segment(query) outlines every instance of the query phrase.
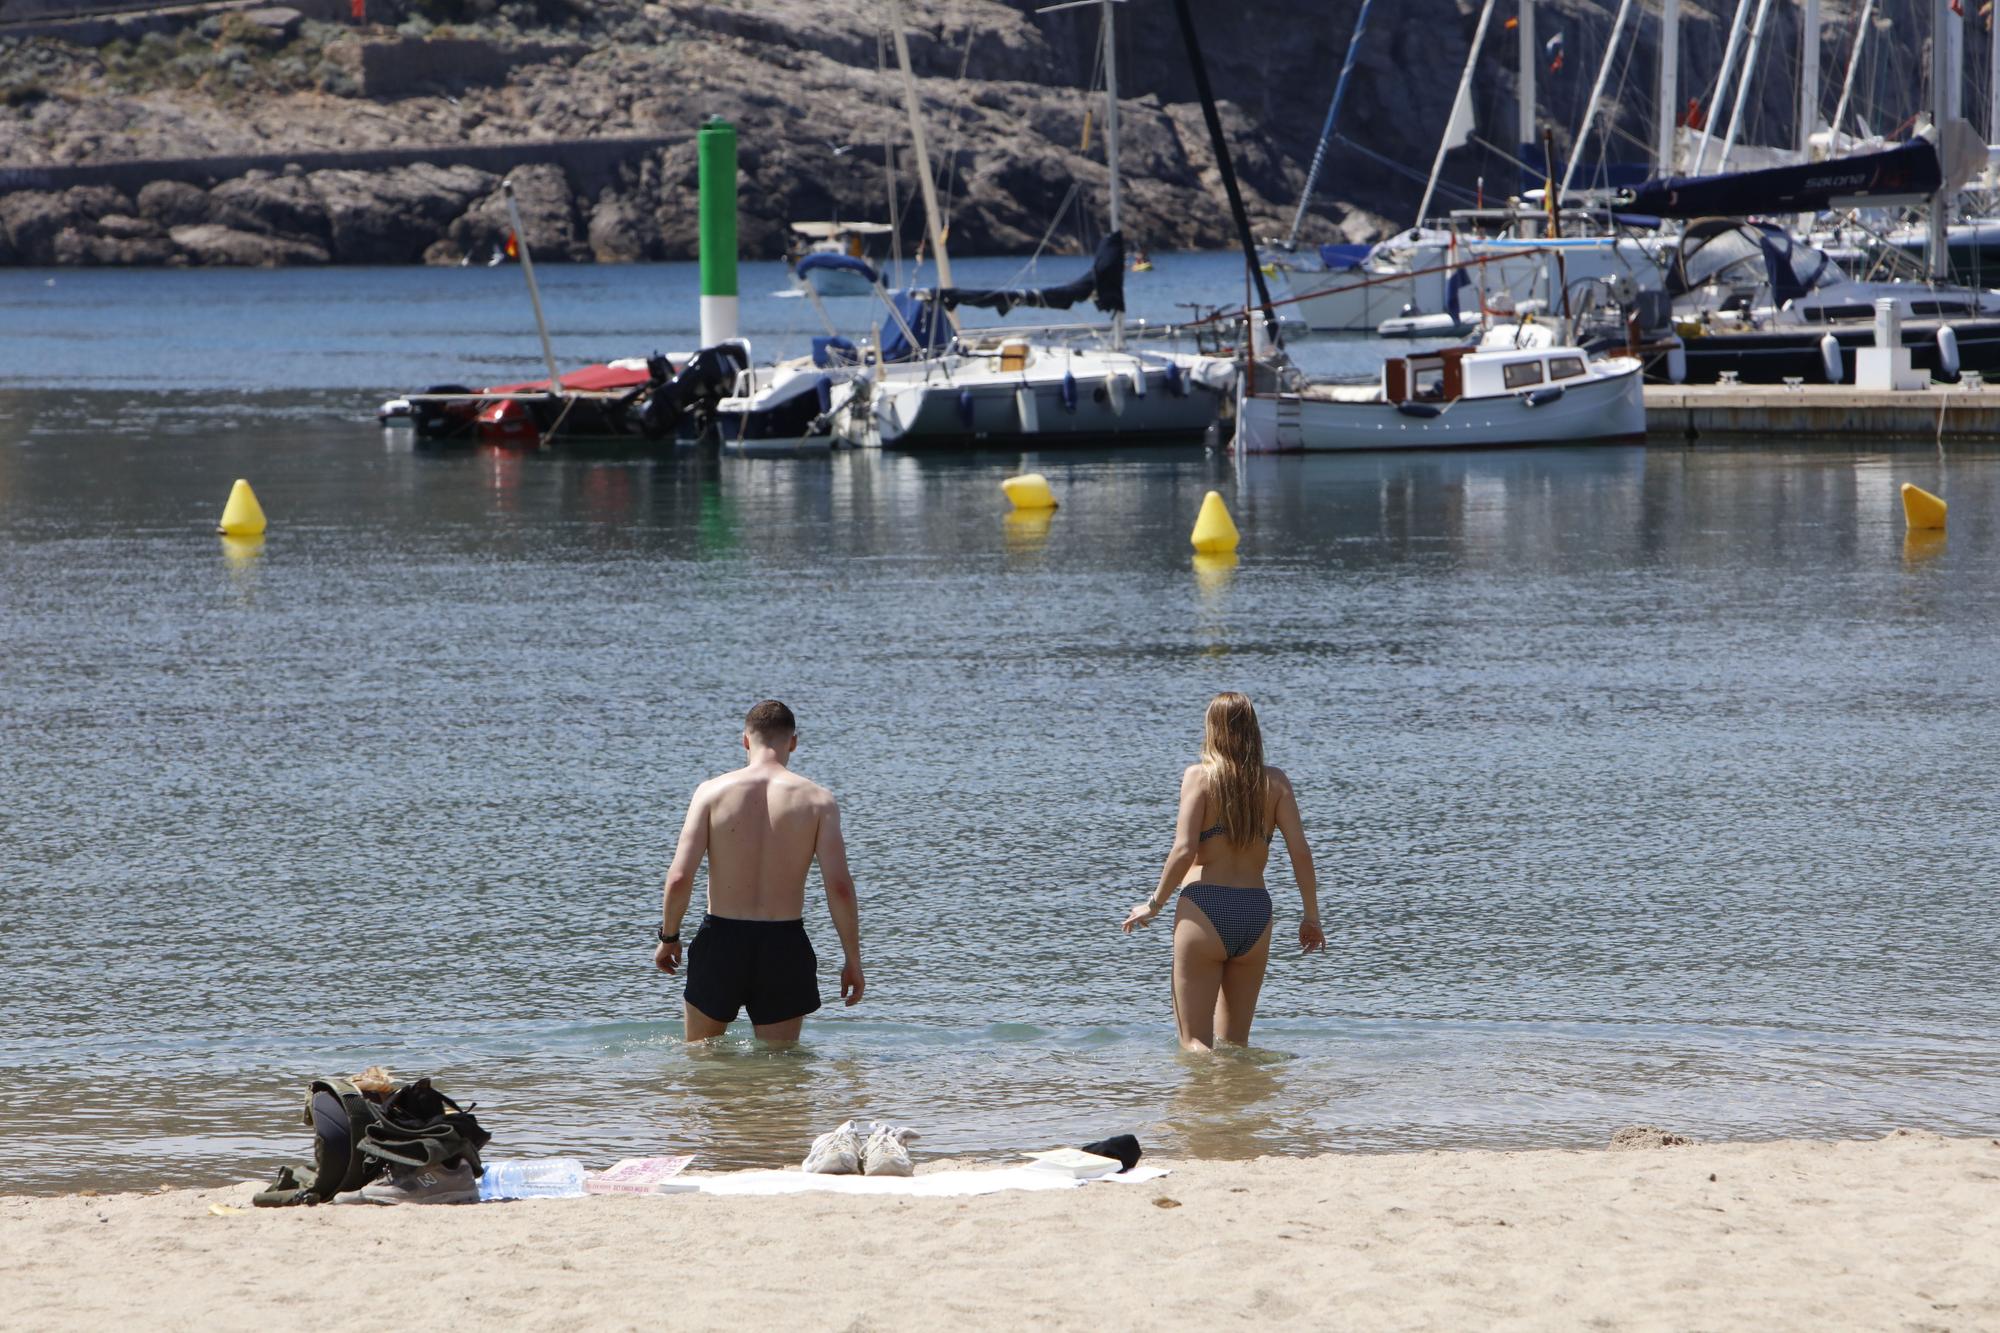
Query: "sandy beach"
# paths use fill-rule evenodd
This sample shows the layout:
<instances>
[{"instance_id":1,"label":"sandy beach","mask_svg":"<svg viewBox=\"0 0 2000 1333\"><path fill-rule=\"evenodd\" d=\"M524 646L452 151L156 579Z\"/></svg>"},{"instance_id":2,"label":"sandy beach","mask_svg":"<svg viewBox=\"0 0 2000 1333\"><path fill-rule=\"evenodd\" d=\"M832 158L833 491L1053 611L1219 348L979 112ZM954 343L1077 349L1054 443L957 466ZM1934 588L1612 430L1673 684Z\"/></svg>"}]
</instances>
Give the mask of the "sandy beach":
<instances>
[{"instance_id":1,"label":"sandy beach","mask_svg":"<svg viewBox=\"0 0 2000 1333\"><path fill-rule=\"evenodd\" d=\"M2000 1323L2000 1141L1901 1131L1874 1143L1797 1141L1616 1151L1461 1152L1171 1163L1172 1175L1146 1184L941 1200L836 1196L591 1198L449 1208L323 1208L235 1213L255 1187L0 1200L7 1322L45 1329L115 1326L249 1328L306 1318L308 1300L463 1326L879 1329L883 1328L1146 1327L1193 1321L1304 1328L1991 1328Z\"/></svg>"}]
</instances>

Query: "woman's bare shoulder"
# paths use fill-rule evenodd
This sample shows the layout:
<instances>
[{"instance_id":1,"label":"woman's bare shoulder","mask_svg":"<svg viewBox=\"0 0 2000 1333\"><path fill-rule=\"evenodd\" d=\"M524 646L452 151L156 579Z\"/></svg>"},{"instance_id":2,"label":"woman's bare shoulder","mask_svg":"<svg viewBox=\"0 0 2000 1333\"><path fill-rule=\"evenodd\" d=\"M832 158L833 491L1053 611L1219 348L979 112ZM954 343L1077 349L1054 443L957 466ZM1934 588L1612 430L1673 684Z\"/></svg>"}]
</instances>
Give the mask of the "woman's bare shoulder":
<instances>
[{"instance_id":1,"label":"woman's bare shoulder","mask_svg":"<svg viewBox=\"0 0 2000 1333\"><path fill-rule=\"evenodd\" d=\"M1283 769L1270 765L1266 765L1264 770L1267 780L1275 791L1288 792L1292 790L1292 783L1289 777Z\"/></svg>"},{"instance_id":2,"label":"woman's bare shoulder","mask_svg":"<svg viewBox=\"0 0 2000 1333\"><path fill-rule=\"evenodd\" d=\"M1189 765L1184 769L1182 783L1184 789L1202 784L1205 780L1206 770L1204 765L1198 762Z\"/></svg>"}]
</instances>

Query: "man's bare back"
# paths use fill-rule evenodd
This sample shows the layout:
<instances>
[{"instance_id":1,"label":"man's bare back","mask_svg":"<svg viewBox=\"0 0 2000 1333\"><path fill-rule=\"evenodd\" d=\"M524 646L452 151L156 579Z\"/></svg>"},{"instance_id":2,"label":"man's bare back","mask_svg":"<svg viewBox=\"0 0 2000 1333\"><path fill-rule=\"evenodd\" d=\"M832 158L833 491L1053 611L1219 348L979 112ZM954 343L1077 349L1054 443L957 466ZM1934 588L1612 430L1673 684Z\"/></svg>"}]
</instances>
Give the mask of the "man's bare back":
<instances>
[{"instance_id":1,"label":"man's bare back","mask_svg":"<svg viewBox=\"0 0 2000 1333\"><path fill-rule=\"evenodd\" d=\"M691 901L696 872L705 857L709 866L708 911L690 948L685 1014L688 1041L719 1036L742 1008L747 1008L758 1037L768 1040L796 1040L805 1016L819 1007L815 956L802 924L805 880L814 860L819 863L829 909L845 953L840 986L847 1006L860 1001L864 987L858 935L858 907L847 863L838 807L830 793L786 767L798 741L791 710L772 700L751 709L742 740L749 762L742 768L702 783L693 796L667 879L656 966L672 975L682 963L681 925Z\"/></svg>"},{"instance_id":2,"label":"man's bare back","mask_svg":"<svg viewBox=\"0 0 2000 1333\"><path fill-rule=\"evenodd\" d=\"M705 782L695 793L694 807L705 809L708 827L708 911L726 917L755 920L782 920L802 918L806 876L820 844L823 824L838 825L838 809L829 791L777 763L753 764Z\"/></svg>"}]
</instances>

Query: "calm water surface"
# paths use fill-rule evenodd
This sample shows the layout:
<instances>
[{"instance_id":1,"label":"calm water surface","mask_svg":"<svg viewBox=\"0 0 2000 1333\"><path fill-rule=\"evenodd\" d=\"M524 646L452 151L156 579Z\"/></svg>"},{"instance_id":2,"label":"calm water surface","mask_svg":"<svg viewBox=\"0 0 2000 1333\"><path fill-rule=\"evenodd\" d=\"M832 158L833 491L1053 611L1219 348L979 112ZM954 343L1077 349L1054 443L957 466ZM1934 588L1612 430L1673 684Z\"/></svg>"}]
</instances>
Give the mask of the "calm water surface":
<instances>
[{"instance_id":1,"label":"calm water surface","mask_svg":"<svg viewBox=\"0 0 2000 1333\"><path fill-rule=\"evenodd\" d=\"M306 1079L379 1061L477 1100L505 1153L695 1150L706 1167L795 1162L814 1133L853 1113L909 1120L930 1151L988 1155L1132 1130L1154 1151L1225 1156L1441 1146L1586 1145L1638 1120L1709 1138L2000 1130L2000 918L1994 913L2000 454L1776 444L1733 451L1621 448L1253 462L1181 453L845 457L804 463L412 453L367 416L388 390L532 365L533 332L485 336L519 301L496 285L456 316L410 296L483 273L3 275L0 309L9 390L0 394L0 896L0 1191L243 1179L302 1152L295 1100ZM691 786L733 759L740 712L773 693L801 714L800 768L841 794L862 893L869 999L815 1019L796 1053L682 1049L678 984L649 967L660 880ZM1271 756L1298 781L1332 943L1325 957L1274 959L1251 1052L1207 1061L1176 1056L1167 1004L1168 934L1116 930L1157 873L1206 696L1229 687L1258 700ZM692 270L556 270L550 300L579 360L685 332L649 314ZM1194 569L1185 536L1206 489L1222 489L1246 534L1234 568ZM232 478L252 477L274 524L261 546L231 546L210 531ZM1049 473L1064 505L1044 527L1007 521L997 482L1026 463ZM1907 546L1895 494L1910 479L1951 498L1948 541ZM748 301L753 336L777 345L797 301ZM815 884L807 912L830 995L839 953ZM1281 943L1297 926L1294 882L1274 857ZM1224 298L1231 266L1187 261Z\"/></svg>"}]
</instances>

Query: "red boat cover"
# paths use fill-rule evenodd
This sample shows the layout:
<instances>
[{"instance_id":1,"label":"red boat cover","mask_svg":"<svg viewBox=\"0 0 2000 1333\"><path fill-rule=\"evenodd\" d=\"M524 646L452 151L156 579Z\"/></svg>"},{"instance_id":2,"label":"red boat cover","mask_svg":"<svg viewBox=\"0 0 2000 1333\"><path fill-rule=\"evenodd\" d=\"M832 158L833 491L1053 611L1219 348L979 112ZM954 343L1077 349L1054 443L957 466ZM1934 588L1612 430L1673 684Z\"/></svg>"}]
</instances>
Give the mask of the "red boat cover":
<instances>
[{"instance_id":1,"label":"red boat cover","mask_svg":"<svg viewBox=\"0 0 2000 1333\"><path fill-rule=\"evenodd\" d=\"M562 377L563 387L568 390L585 391L614 391L635 388L648 382L651 376L647 368L622 369L600 364L564 373ZM490 394L534 392L549 389L549 381L545 379L515 384L489 387L482 391Z\"/></svg>"}]
</instances>

